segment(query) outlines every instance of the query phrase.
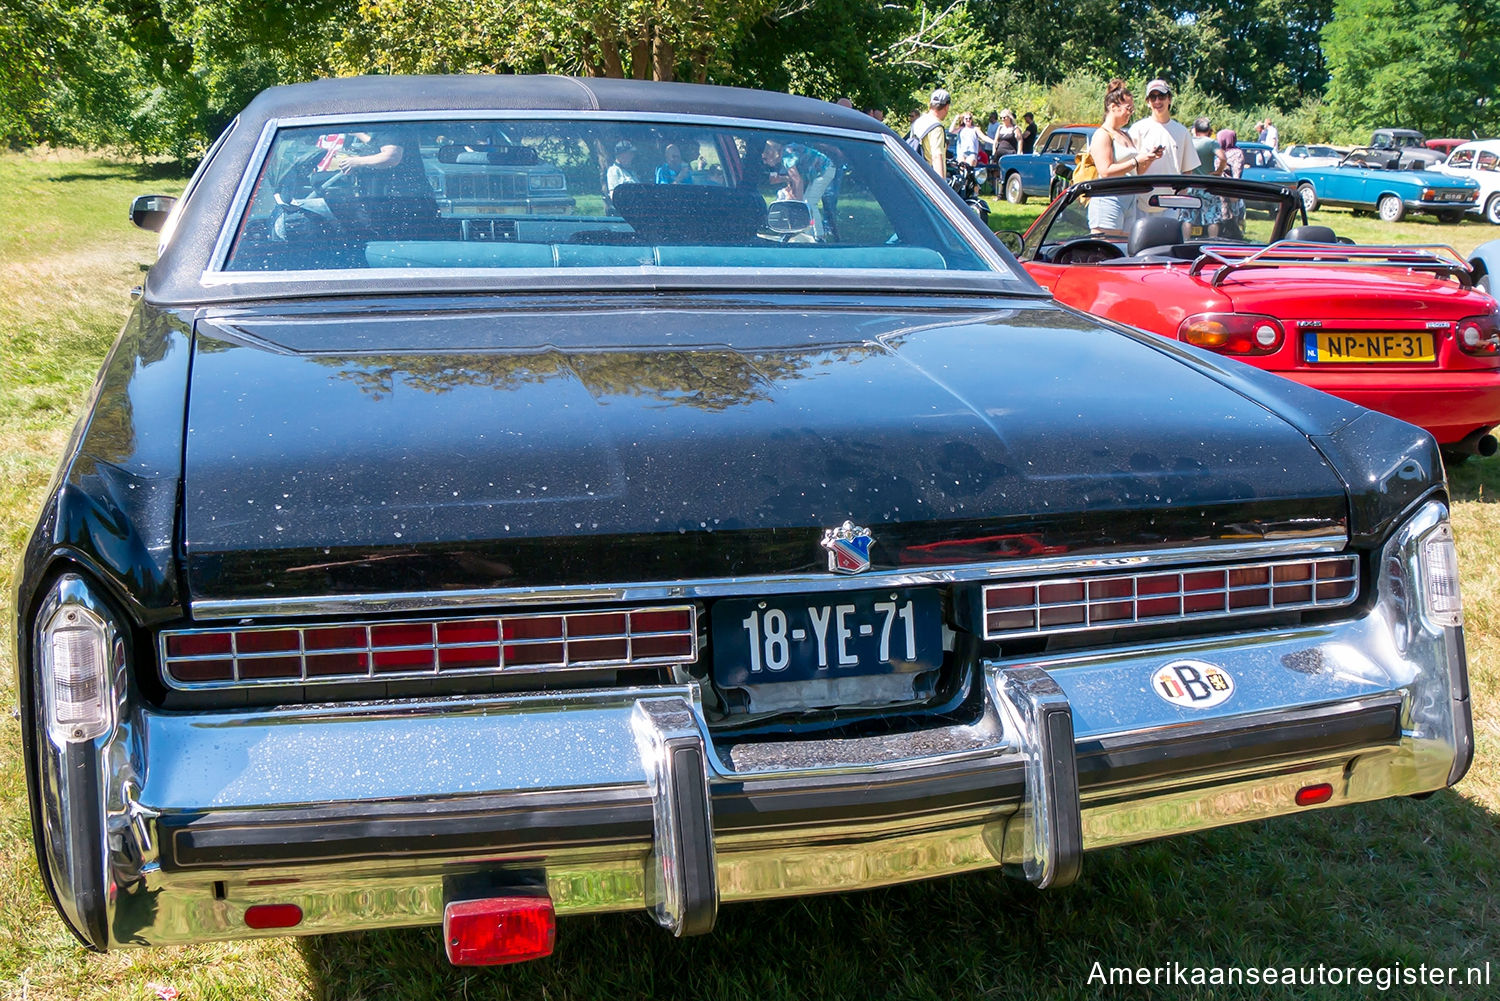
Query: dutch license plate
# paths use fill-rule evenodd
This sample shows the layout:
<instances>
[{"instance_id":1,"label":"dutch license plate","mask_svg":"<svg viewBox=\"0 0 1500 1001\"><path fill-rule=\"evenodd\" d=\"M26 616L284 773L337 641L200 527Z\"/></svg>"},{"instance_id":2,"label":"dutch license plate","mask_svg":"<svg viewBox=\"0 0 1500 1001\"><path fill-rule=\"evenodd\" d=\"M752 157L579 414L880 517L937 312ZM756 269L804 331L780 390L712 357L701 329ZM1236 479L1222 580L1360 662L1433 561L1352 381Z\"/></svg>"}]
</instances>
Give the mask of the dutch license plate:
<instances>
[{"instance_id":1,"label":"dutch license plate","mask_svg":"<svg viewBox=\"0 0 1500 1001\"><path fill-rule=\"evenodd\" d=\"M720 600L714 604L711 617L715 679L722 685L734 687L780 682L928 671L940 668L943 652L939 594L932 589L888 589L829 595Z\"/></svg>"},{"instance_id":2,"label":"dutch license plate","mask_svg":"<svg viewBox=\"0 0 1500 1001\"><path fill-rule=\"evenodd\" d=\"M1309 332L1304 335L1305 361L1312 363L1369 362L1430 362L1435 360L1435 337L1429 333L1351 333Z\"/></svg>"}]
</instances>

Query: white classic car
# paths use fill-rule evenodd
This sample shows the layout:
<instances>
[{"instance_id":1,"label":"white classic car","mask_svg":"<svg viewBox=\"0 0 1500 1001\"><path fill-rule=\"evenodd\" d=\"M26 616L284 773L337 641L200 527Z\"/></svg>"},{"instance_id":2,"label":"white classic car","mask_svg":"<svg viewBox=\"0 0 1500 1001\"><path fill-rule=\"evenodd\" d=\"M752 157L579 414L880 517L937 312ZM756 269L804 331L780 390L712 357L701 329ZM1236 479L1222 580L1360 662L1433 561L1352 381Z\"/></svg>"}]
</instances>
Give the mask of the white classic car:
<instances>
[{"instance_id":1,"label":"white classic car","mask_svg":"<svg viewBox=\"0 0 1500 1001\"><path fill-rule=\"evenodd\" d=\"M1481 215L1491 224L1500 225L1500 139L1489 139L1466 143L1454 149L1446 161L1435 169L1453 176L1473 178L1480 186L1480 197L1472 211Z\"/></svg>"}]
</instances>

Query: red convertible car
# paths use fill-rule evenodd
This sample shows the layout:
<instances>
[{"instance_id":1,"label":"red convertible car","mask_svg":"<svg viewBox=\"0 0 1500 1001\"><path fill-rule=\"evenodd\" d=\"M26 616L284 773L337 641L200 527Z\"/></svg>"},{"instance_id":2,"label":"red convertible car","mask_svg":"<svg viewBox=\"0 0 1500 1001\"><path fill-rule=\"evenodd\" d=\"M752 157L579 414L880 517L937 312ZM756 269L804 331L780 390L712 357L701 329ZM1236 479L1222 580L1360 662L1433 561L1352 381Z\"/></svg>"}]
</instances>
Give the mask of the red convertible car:
<instances>
[{"instance_id":1,"label":"red convertible car","mask_svg":"<svg viewBox=\"0 0 1500 1001\"><path fill-rule=\"evenodd\" d=\"M1474 286L1469 266L1449 247L1357 247L1324 226L1308 226L1294 190L1281 186L1212 177L1163 176L1090 181L1066 190L1019 239L1019 256L1028 273L1064 304L1234 358L1428 429L1451 459L1497 451L1492 429L1500 422L1500 321L1495 300Z\"/></svg>"}]
</instances>

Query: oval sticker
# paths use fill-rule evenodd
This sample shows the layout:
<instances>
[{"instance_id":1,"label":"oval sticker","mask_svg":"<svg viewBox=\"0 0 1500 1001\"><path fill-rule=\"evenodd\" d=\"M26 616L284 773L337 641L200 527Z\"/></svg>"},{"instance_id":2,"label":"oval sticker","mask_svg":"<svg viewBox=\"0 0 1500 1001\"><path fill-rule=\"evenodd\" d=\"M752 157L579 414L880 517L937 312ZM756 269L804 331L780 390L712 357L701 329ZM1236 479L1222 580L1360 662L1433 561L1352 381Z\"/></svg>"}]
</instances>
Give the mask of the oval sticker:
<instances>
[{"instance_id":1,"label":"oval sticker","mask_svg":"<svg viewBox=\"0 0 1500 1001\"><path fill-rule=\"evenodd\" d=\"M1165 665L1157 670L1152 677L1152 687L1156 694L1174 705L1195 709L1206 709L1222 704L1234 693L1233 678L1228 672L1214 665L1194 660L1178 660Z\"/></svg>"}]
</instances>

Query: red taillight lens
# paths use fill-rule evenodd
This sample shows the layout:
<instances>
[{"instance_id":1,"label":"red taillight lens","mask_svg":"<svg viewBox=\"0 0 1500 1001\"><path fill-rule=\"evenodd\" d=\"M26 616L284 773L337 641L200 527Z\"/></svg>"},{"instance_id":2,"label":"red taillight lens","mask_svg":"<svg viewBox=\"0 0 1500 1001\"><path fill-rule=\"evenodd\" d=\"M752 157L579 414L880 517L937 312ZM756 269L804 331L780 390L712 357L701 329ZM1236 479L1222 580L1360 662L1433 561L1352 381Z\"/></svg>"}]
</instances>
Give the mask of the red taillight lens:
<instances>
[{"instance_id":1,"label":"red taillight lens","mask_svg":"<svg viewBox=\"0 0 1500 1001\"><path fill-rule=\"evenodd\" d=\"M448 960L455 965L473 966L507 964L545 957L553 951L555 936L555 914L549 897L498 897L485 899L449 902L444 908L443 933Z\"/></svg>"},{"instance_id":2,"label":"red taillight lens","mask_svg":"<svg viewBox=\"0 0 1500 1001\"><path fill-rule=\"evenodd\" d=\"M1457 337L1460 348L1467 354L1483 356L1491 356L1500 353L1500 321L1493 313L1463 319L1457 326Z\"/></svg>"},{"instance_id":3,"label":"red taillight lens","mask_svg":"<svg viewBox=\"0 0 1500 1001\"><path fill-rule=\"evenodd\" d=\"M262 904L248 907L244 916L245 924L252 929L270 929L294 927L300 923L303 917L303 913L300 907L294 904Z\"/></svg>"},{"instance_id":4,"label":"red taillight lens","mask_svg":"<svg viewBox=\"0 0 1500 1001\"><path fill-rule=\"evenodd\" d=\"M1179 325L1178 338L1182 341L1222 353L1236 355L1263 355L1273 353L1281 347L1284 339L1284 329L1279 321L1271 317L1249 314L1211 312L1192 315Z\"/></svg>"},{"instance_id":5,"label":"red taillight lens","mask_svg":"<svg viewBox=\"0 0 1500 1001\"><path fill-rule=\"evenodd\" d=\"M1333 788L1330 783L1322 783L1301 788L1295 795L1295 801L1298 806L1306 806L1317 805L1329 802L1332 798Z\"/></svg>"}]
</instances>

